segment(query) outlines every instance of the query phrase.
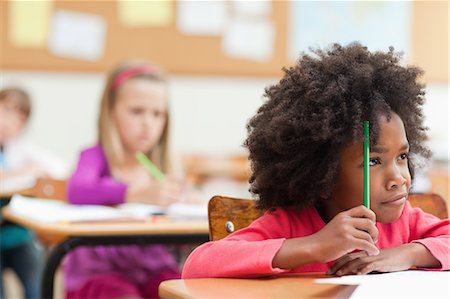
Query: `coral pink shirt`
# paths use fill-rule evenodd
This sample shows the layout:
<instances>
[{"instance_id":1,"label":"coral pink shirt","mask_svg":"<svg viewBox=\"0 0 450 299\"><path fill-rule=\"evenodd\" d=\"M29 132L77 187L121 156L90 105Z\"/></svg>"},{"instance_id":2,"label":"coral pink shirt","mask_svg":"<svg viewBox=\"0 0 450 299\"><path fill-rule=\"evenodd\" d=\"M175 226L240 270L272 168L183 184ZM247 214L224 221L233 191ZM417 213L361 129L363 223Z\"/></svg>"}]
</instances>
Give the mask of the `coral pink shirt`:
<instances>
[{"instance_id":1,"label":"coral pink shirt","mask_svg":"<svg viewBox=\"0 0 450 299\"><path fill-rule=\"evenodd\" d=\"M182 277L187 278L216 277L251 277L266 276L284 273L325 272L334 262L310 264L289 270L285 270L272 267L272 261L285 239L307 236L316 233L326 225L315 208L308 208L299 211L294 209L278 209L272 212L267 212L248 227L238 231L221 240L206 243L195 249L188 258L184 266ZM379 233L379 239L376 245L379 249L389 248L412 242L420 243L428 249L435 258L439 260L442 266L440 270L450 270L450 223L448 219L442 220L417 208L412 208L408 202L405 207L400 218L389 224L376 223Z\"/></svg>"}]
</instances>

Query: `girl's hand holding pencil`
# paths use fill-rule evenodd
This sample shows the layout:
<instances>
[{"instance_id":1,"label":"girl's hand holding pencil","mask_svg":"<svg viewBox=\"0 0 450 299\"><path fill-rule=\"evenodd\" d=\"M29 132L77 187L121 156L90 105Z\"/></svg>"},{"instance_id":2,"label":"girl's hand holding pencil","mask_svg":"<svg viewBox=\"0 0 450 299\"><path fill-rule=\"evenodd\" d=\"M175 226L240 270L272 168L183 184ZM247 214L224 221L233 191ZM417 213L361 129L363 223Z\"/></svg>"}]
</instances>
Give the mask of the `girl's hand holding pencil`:
<instances>
[{"instance_id":1,"label":"girl's hand holding pencil","mask_svg":"<svg viewBox=\"0 0 450 299\"><path fill-rule=\"evenodd\" d=\"M327 225L318 232L312 235L305 237L288 239L284 241L283 246L278 252L273 261L273 267L285 269L292 269L304 265L298 263L295 257L304 254L310 258L305 264L311 263L324 263L333 261L353 251L364 251L366 255L373 256L379 254L379 250L375 245L378 239L378 230L375 225L375 213L362 205L337 214ZM298 260L306 260L301 258Z\"/></svg>"},{"instance_id":2,"label":"girl's hand holding pencil","mask_svg":"<svg viewBox=\"0 0 450 299\"><path fill-rule=\"evenodd\" d=\"M327 262L335 260L350 252L357 250L364 251L370 256L377 255L379 251L375 244L378 239L378 230L376 227L375 215L372 211L361 205L338 214L320 231L313 235L318 244L317 249L320 258L320 262Z\"/></svg>"},{"instance_id":3,"label":"girl's hand holding pencil","mask_svg":"<svg viewBox=\"0 0 450 299\"><path fill-rule=\"evenodd\" d=\"M138 152L135 157L138 162L143 166L153 179L153 181L134 181L130 182L127 190L126 199L127 202L138 202L164 206L177 202L183 201L185 194L185 183L180 179L164 175L160 169L142 152Z\"/></svg>"},{"instance_id":4,"label":"girl's hand holding pencil","mask_svg":"<svg viewBox=\"0 0 450 299\"><path fill-rule=\"evenodd\" d=\"M137 184L130 184L127 190L126 199L127 202L138 202L151 204L165 206L169 205L173 203L183 201L185 196L184 191L184 186L183 182L178 179L166 176L163 182L153 182L149 184L135 183Z\"/></svg>"},{"instance_id":5,"label":"girl's hand holding pencil","mask_svg":"<svg viewBox=\"0 0 450 299\"><path fill-rule=\"evenodd\" d=\"M164 174L160 171L156 165L143 153L139 151L136 155L136 158L142 166L144 166L149 173L153 176L155 180L159 182L163 182L165 178Z\"/></svg>"}]
</instances>

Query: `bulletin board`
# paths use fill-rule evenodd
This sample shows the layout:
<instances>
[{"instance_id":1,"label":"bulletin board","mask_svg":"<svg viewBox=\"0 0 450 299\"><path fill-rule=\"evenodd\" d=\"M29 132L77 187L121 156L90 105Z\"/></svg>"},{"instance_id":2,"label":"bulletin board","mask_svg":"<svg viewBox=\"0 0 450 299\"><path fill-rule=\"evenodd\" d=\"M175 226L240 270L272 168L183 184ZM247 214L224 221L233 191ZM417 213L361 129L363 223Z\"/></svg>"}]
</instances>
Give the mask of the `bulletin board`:
<instances>
[{"instance_id":1,"label":"bulletin board","mask_svg":"<svg viewBox=\"0 0 450 299\"><path fill-rule=\"evenodd\" d=\"M281 74L281 67L287 64L286 49L287 13L287 1L272 1L271 14L269 18L275 26L275 36L273 54L271 58L265 61L259 61L230 57L221 50L221 36L201 36L185 35L177 29L174 10L172 22L168 26L162 27L124 27L118 19L117 1L53 1L53 10L66 10L91 14L102 16L106 20L107 30L104 54L100 59L93 61L85 61L77 59L58 57L49 52L47 48L29 48L17 47L7 39L8 9L10 1L1 0L0 32L2 39L0 65L2 69L64 71L107 71L123 59L136 58L147 60L160 66L172 74L207 75L254 75L258 76L277 75ZM177 1L173 1L173 9L176 10Z\"/></svg>"},{"instance_id":2,"label":"bulletin board","mask_svg":"<svg viewBox=\"0 0 450 299\"><path fill-rule=\"evenodd\" d=\"M200 75L267 76L280 76L282 66L291 65L295 62L288 56L288 25L290 14L288 1L275 0L271 1L271 11L268 17L275 30L275 38L273 42L273 53L269 59L262 61L232 57L223 53L221 36L204 36L186 35L179 31L176 24L176 7L179 1L173 1L173 18L166 27L126 27L119 21L117 0L98 1L78 0L53 0L53 10L65 10L102 16L107 24L107 30L104 53L101 58L91 61L54 56L47 48L17 47L8 40L9 0L0 0L0 32L1 36L0 65L1 69L24 70L103 72L109 70L121 60L131 58L140 58L157 64L172 74ZM419 66L425 70L424 81L429 82L448 82L449 44L449 27L448 1L412 1L411 38L411 63Z\"/></svg>"},{"instance_id":3,"label":"bulletin board","mask_svg":"<svg viewBox=\"0 0 450 299\"><path fill-rule=\"evenodd\" d=\"M450 53L449 44L449 1L413 1L412 32L412 64L417 65L425 71L424 78L425 82L449 83L449 59Z\"/></svg>"}]
</instances>

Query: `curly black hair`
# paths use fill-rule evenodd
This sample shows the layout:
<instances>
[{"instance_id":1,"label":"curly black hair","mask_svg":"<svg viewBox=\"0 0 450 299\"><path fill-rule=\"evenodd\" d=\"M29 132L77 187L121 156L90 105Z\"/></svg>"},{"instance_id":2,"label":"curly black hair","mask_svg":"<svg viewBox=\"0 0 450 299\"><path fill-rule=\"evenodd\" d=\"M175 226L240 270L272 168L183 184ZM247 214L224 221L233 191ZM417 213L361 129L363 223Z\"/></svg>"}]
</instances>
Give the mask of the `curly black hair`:
<instances>
[{"instance_id":1,"label":"curly black hair","mask_svg":"<svg viewBox=\"0 0 450 299\"><path fill-rule=\"evenodd\" d=\"M381 114L390 118L391 112L395 112L403 121L410 147L409 167L412 177L419 161L426 161L430 156L430 151L424 144L427 129L423 123L424 85L417 82L422 73L418 67L400 65L401 54L395 52L393 46L386 52L371 52L358 42L343 46L335 43L327 49L313 49L310 55L303 53L294 67L283 68L284 76L277 84L264 89L267 100L247 124L248 136L244 144L248 149L252 167L251 184L250 191L258 197L258 207L265 210L280 207L296 207L300 208L318 205L322 198L329 197L336 179L340 150L350 142L363 140L363 120L369 120L371 125L371 144L376 143L379 132L379 118Z\"/></svg>"}]
</instances>

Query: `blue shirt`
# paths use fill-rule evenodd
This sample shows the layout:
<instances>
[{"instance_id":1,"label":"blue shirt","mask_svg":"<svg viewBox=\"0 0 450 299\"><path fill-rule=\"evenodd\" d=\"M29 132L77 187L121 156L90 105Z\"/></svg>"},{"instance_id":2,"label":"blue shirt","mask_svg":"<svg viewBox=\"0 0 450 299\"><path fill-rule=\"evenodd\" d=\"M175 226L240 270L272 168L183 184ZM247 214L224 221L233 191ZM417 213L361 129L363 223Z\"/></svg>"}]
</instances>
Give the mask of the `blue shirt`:
<instances>
[{"instance_id":1,"label":"blue shirt","mask_svg":"<svg viewBox=\"0 0 450 299\"><path fill-rule=\"evenodd\" d=\"M20 226L13 224L8 223L6 224L0 215L1 228L0 229L0 250L5 250L14 248L26 243L32 241L33 237L32 233L26 229ZM0 169L6 169L6 161L5 156L3 150L3 145L0 148ZM0 204L0 208L2 208L8 204L8 200L1 199Z\"/></svg>"}]
</instances>

